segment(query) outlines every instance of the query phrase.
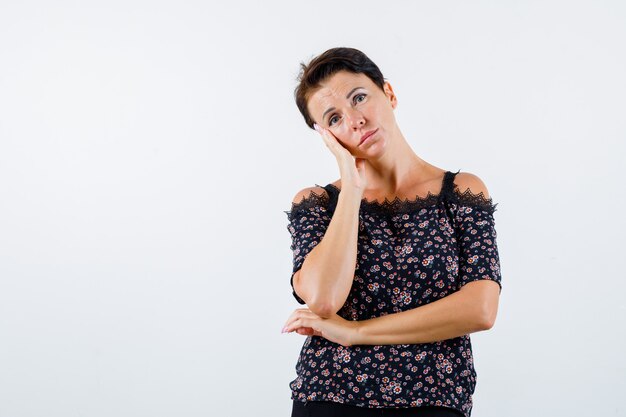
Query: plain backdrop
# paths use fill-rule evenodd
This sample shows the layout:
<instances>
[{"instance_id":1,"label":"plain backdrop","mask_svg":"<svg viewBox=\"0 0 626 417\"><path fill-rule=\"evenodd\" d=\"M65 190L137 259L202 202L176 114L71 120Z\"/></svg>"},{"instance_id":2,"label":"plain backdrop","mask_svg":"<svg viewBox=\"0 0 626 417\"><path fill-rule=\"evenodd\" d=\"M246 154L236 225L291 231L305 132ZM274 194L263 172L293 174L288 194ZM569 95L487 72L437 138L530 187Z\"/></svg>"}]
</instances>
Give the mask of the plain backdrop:
<instances>
[{"instance_id":1,"label":"plain backdrop","mask_svg":"<svg viewBox=\"0 0 626 417\"><path fill-rule=\"evenodd\" d=\"M292 98L300 63L334 46L360 48L379 66L399 98L396 118L403 133L419 157L446 170L471 172L481 177L498 206L495 215L503 285L496 325L489 331L471 334L478 379L472 416L626 416L622 395L626 386L624 272L625 199L623 165L626 129L626 3L619 1L318 1L314 2L268 1L3 1L0 11L0 417L289 416L291 409L289 382L296 378L295 365L305 336L279 332L297 305L289 285L292 256L285 212L299 189L339 179L336 161L317 133L307 128Z\"/></svg>"}]
</instances>

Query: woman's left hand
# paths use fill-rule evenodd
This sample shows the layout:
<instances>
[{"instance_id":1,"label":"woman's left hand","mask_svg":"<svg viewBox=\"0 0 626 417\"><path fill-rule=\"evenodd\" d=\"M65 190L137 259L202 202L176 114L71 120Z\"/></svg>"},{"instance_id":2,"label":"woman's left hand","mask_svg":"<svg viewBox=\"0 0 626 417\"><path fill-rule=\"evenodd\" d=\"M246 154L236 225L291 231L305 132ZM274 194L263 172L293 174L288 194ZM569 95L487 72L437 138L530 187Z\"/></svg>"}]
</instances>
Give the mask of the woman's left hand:
<instances>
[{"instance_id":1,"label":"woman's left hand","mask_svg":"<svg viewBox=\"0 0 626 417\"><path fill-rule=\"evenodd\" d=\"M308 336L312 335L324 337L328 340L344 346L351 346L355 344L359 323L358 321L353 321L347 320L335 314L328 318L324 318L320 317L307 308L299 308L294 311L286 322L283 332L290 332L295 331L299 334Z\"/></svg>"}]
</instances>

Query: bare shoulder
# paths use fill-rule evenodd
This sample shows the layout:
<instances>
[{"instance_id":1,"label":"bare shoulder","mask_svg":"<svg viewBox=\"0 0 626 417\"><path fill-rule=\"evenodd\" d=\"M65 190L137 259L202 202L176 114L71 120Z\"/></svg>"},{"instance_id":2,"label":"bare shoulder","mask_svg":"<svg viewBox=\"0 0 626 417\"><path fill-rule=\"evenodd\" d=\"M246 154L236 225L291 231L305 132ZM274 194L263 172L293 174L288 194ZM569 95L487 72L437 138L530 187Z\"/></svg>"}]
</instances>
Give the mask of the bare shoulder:
<instances>
[{"instance_id":1,"label":"bare shoulder","mask_svg":"<svg viewBox=\"0 0 626 417\"><path fill-rule=\"evenodd\" d=\"M466 172L460 172L454 177L454 182L458 187L460 192L463 193L469 189L472 194L477 195L481 193L483 194L484 198L489 199L490 197L486 186L484 182L476 175L472 173Z\"/></svg>"},{"instance_id":2,"label":"bare shoulder","mask_svg":"<svg viewBox=\"0 0 626 417\"><path fill-rule=\"evenodd\" d=\"M302 202L306 198L310 198L314 194L318 196L327 195L325 188L314 186L316 187L308 187L301 190L295 195L292 201L295 204Z\"/></svg>"}]
</instances>

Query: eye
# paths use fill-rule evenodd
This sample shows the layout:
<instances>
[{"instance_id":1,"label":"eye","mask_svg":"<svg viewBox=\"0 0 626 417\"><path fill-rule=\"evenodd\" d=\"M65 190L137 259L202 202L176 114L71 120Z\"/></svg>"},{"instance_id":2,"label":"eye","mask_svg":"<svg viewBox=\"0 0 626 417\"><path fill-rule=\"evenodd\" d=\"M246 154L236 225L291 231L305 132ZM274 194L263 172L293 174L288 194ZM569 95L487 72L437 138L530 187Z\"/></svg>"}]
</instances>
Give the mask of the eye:
<instances>
[{"instance_id":1,"label":"eye","mask_svg":"<svg viewBox=\"0 0 626 417\"><path fill-rule=\"evenodd\" d=\"M362 93L354 96L353 101L356 104L363 102L366 96L367 95ZM333 120L339 116L336 115L332 115L328 122L329 126L330 126L334 125ZM358 99L361 98L363 99Z\"/></svg>"},{"instance_id":2,"label":"eye","mask_svg":"<svg viewBox=\"0 0 626 417\"><path fill-rule=\"evenodd\" d=\"M365 98L366 94L359 94L355 95L353 102L354 101L355 103L359 103L363 101L364 100L358 100L359 97L363 97L363 99Z\"/></svg>"}]
</instances>

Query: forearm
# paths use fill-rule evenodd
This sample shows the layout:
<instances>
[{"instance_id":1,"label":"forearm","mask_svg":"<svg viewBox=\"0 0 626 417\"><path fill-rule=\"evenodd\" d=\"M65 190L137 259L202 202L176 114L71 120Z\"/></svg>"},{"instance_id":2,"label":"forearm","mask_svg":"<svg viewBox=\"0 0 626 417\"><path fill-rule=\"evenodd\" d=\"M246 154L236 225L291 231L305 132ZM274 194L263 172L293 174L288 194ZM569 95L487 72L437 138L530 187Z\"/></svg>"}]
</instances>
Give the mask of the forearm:
<instances>
[{"instance_id":1,"label":"forearm","mask_svg":"<svg viewBox=\"0 0 626 417\"><path fill-rule=\"evenodd\" d=\"M484 311L473 295L458 291L441 299L410 310L378 317L372 319L360 321L354 336L353 345L376 345L428 343L457 337L486 329Z\"/></svg>"},{"instance_id":2,"label":"forearm","mask_svg":"<svg viewBox=\"0 0 626 417\"><path fill-rule=\"evenodd\" d=\"M342 190L339 195L335 211L323 238L313 250L309 253L302 266L298 280L298 285L303 297L312 311L321 316L328 316L337 312L345 302L353 283L356 261L361 194L348 190Z\"/></svg>"}]
</instances>

